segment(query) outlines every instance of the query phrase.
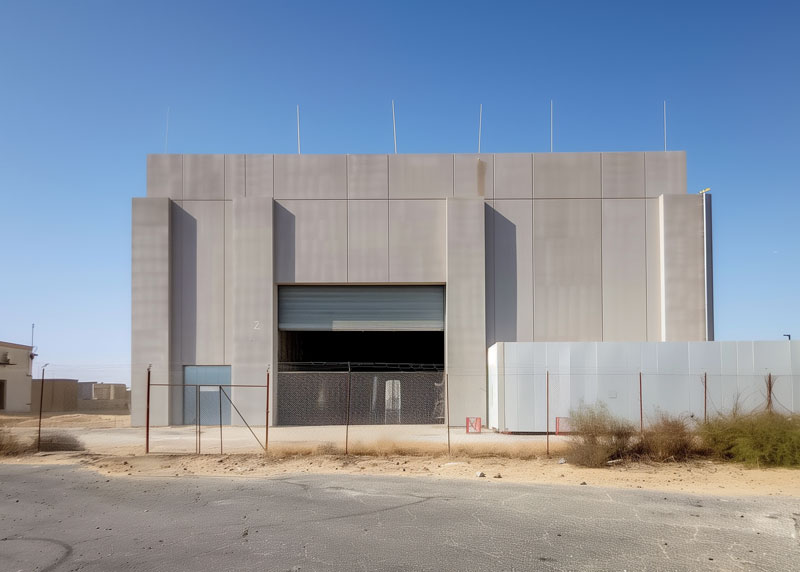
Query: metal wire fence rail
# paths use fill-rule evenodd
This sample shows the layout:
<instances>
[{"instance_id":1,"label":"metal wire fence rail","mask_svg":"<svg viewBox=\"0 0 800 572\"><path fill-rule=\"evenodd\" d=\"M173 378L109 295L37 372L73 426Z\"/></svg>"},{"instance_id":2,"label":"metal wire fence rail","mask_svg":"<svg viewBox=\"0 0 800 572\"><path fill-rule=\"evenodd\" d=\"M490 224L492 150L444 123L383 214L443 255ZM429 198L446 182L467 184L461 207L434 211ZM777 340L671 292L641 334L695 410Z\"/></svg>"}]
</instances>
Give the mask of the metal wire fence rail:
<instances>
[{"instance_id":1,"label":"metal wire fence rail","mask_svg":"<svg viewBox=\"0 0 800 572\"><path fill-rule=\"evenodd\" d=\"M151 424L151 394L153 388L166 388L166 392L181 401L182 426L178 428L171 426L166 430L171 433L170 440L185 440L187 427L194 426L194 453L202 454L203 427L213 426L219 432L219 454L224 454L224 427L230 427L236 419L246 428L261 450L266 451L268 447L269 431L269 372L265 385L237 384L201 384L151 383L148 368L146 403L145 453L151 452ZM263 442L256 433L253 426L236 402L242 405L250 393L265 394L265 407L263 412L265 418ZM234 391L246 394L237 399L232 398ZM158 452L192 452L190 451L163 451Z\"/></svg>"},{"instance_id":2,"label":"metal wire fence rail","mask_svg":"<svg viewBox=\"0 0 800 572\"><path fill-rule=\"evenodd\" d=\"M290 444L316 444L323 449L343 447L345 455L351 452L353 428L357 440L400 442L405 437L407 441L426 440L443 444L446 430L448 452L450 448L450 427L448 423L447 377L441 364L402 364L341 362L279 363L278 379L271 391L268 372L265 385L241 384L211 384L151 383L148 374L145 443L145 452L173 453L231 453L231 447L225 445L226 437L237 445L233 448L241 450L243 428L263 451L269 450L271 399L276 402L273 429ZM151 422L151 411L171 420L172 425L154 427ZM208 436L219 441L219 446L202 448ZM194 438L193 448L186 447L189 438ZM263 423L263 441L257 433ZM256 412L255 402L263 403L263 407ZM242 392L250 392L251 399L243 398ZM395 426L417 427L413 431ZM156 392L161 392L157 399L152 396Z\"/></svg>"}]
</instances>

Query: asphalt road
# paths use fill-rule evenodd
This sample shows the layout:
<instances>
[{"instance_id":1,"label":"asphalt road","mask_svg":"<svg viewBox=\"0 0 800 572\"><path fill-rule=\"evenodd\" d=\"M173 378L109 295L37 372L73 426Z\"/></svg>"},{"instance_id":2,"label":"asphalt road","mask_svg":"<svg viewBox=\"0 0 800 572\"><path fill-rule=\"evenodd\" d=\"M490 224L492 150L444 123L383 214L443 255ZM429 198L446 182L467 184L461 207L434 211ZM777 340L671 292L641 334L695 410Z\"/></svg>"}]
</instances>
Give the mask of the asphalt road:
<instances>
[{"instance_id":1,"label":"asphalt road","mask_svg":"<svg viewBox=\"0 0 800 572\"><path fill-rule=\"evenodd\" d=\"M0 465L0 571L30 570L85 571L139 570L158 571L281 571L378 570L382 571L625 570L800 570L800 502L783 498L728 498L600 488L505 484L501 480L449 481L415 478L296 475L281 478L147 477L108 478L75 466Z\"/></svg>"}]
</instances>

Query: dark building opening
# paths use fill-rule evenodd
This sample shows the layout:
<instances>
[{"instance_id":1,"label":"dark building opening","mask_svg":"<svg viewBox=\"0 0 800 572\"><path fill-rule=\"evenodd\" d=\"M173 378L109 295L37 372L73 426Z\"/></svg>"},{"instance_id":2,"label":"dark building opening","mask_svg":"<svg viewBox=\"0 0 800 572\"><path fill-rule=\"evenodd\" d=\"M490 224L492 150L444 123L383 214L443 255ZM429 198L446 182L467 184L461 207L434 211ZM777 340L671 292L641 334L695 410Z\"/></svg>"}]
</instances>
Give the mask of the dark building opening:
<instances>
[{"instance_id":1,"label":"dark building opening","mask_svg":"<svg viewBox=\"0 0 800 572\"><path fill-rule=\"evenodd\" d=\"M381 424L388 423L421 424L442 423L444 418L444 288L440 286L288 286L279 288L279 313L277 407L277 423L283 425Z\"/></svg>"}]
</instances>

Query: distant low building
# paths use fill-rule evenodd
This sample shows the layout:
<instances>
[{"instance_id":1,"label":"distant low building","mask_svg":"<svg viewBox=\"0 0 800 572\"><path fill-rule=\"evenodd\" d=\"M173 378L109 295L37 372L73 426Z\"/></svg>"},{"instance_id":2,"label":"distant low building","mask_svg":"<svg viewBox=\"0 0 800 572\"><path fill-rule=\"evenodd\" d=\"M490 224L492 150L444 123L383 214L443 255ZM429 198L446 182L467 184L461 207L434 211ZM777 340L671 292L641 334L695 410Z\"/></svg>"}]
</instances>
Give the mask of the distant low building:
<instances>
[{"instance_id":1,"label":"distant low building","mask_svg":"<svg viewBox=\"0 0 800 572\"><path fill-rule=\"evenodd\" d=\"M32 346L23 345L0 341L0 412L29 412L31 403L31 382Z\"/></svg>"},{"instance_id":2,"label":"distant low building","mask_svg":"<svg viewBox=\"0 0 800 572\"><path fill-rule=\"evenodd\" d=\"M65 379L45 378L44 383L44 396L40 396L42 380L32 380L30 394L31 404L30 411L38 413L41 399L41 407L43 412L56 412L77 411L78 407L78 380L74 379Z\"/></svg>"}]
</instances>

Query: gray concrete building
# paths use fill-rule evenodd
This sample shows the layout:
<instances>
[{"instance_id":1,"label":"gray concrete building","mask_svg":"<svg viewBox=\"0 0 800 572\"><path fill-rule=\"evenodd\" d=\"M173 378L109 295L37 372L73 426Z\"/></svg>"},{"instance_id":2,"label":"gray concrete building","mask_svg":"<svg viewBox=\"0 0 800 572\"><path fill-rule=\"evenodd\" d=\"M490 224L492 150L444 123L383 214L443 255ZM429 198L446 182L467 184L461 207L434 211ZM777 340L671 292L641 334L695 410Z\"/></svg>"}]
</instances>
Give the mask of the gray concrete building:
<instances>
[{"instance_id":1,"label":"gray concrete building","mask_svg":"<svg viewBox=\"0 0 800 572\"><path fill-rule=\"evenodd\" d=\"M687 194L685 152L387 155L152 155L147 158L147 197L132 199L132 424L144 425L148 363L154 384L175 384L172 388L153 386L151 424L178 424L190 421L195 396L182 387L202 384L229 385L233 402L252 425L265 422L266 391L236 385L264 386L268 369L271 373L270 423L279 424L323 399L325 381L291 375L321 363L413 364L394 368L447 373L452 424L463 424L465 416L487 417L487 348L498 342L612 341L701 341L713 339L710 221L710 195ZM437 395L403 380L403 404L424 393L433 413ZM379 389L380 401L390 402L390 389Z\"/></svg>"}]
</instances>

